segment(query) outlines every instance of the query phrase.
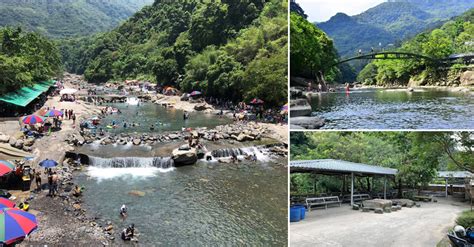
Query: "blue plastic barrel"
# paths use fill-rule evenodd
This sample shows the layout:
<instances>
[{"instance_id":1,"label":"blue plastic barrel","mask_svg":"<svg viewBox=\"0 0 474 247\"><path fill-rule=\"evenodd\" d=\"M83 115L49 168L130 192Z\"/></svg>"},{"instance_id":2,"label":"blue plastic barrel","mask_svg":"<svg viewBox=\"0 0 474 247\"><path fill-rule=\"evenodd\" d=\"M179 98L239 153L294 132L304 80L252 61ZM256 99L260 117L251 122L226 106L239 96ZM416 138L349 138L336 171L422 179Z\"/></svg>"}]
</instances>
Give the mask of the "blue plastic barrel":
<instances>
[{"instance_id":1,"label":"blue plastic barrel","mask_svg":"<svg viewBox=\"0 0 474 247\"><path fill-rule=\"evenodd\" d=\"M306 210L304 206L300 206L301 214L301 220L305 219L305 212Z\"/></svg>"},{"instance_id":2,"label":"blue plastic barrel","mask_svg":"<svg viewBox=\"0 0 474 247\"><path fill-rule=\"evenodd\" d=\"M291 206L290 209L290 222L299 222L301 219L301 210L300 206Z\"/></svg>"}]
</instances>

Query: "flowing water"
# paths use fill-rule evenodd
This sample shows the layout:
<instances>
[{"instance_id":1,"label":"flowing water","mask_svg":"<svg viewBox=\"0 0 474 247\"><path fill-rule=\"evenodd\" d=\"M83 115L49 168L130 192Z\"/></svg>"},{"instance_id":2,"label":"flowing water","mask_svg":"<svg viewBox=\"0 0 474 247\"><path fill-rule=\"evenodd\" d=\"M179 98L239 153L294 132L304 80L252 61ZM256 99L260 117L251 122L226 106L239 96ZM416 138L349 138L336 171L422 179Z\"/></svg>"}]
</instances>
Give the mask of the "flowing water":
<instances>
[{"instance_id":1,"label":"flowing water","mask_svg":"<svg viewBox=\"0 0 474 247\"><path fill-rule=\"evenodd\" d=\"M220 125L231 123L231 119L225 118L220 118L212 114L207 114L200 112L192 112L187 120L183 120L184 111L171 108L166 108L157 104L151 103L139 103L133 98L129 98L126 103L112 103L107 105L118 109L122 112L107 115L101 122L102 127L113 133L149 132L176 131L186 128L206 127L211 128ZM114 129L105 126L112 125L113 120L118 127ZM127 124L127 129L122 126L125 121ZM136 126L132 126L132 122L136 124ZM153 125L153 129L149 128Z\"/></svg>"},{"instance_id":2,"label":"flowing water","mask_svg":"<svg viewBox=\"0 0 474 247\"><path fill-rule=\"evenodd\" d=\"M90 157L91 164L86 173L77 177L77 182L87 188L84 196L85 206L96 211L101 217L111 220L122 229L133 222L140 234L139 239L140 243L146 245L199 246L206 245L216 246L237 245L264 246L284 246L287 242L287 169L273 160L267 158L267 162L228 164L200 161L196 165L176 168L172 167L168 158L104 158ZM119 207L125 203L129 209L128 217L124 223L119 217ZM245 150L245 152L254 152L258 149L254 147ZM224 156L227 151L221 150L215 154Z\"/></svg>"},{"instance_id":3,"label":"flowing water","mask_svg":"<svg viewBox=\"0 0 474 247\"><path fill-rule=\"evenodd\" d=\"M403 89L356 89L347 94L343 92L316 94L311 98L311 103L313 111L313 115L321 117L326 120L326 125L322 128L329 129L464 129L474 126L474 95L467 93L450 92L445 90L425 89L415 89L414 93Z\"/></svg>"}]
</instances>

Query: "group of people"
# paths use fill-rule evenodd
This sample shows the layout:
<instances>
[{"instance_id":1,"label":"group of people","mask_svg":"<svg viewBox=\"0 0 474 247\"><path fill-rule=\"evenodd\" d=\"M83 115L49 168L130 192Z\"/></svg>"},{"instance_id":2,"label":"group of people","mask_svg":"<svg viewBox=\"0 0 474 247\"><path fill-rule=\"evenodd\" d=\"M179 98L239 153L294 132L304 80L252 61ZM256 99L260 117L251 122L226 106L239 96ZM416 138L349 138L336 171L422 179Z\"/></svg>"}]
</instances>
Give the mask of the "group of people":
<instances>
[{"instance_id":1,"label":"group of people","mask_svg":"<svg viewBox=\"0 0 474 247\"><path fill-rule=\"evenodd\" d=\"M136 235L135 232L135 226L132 222L132 224L122 230L121 235L121 239L125 241L129 241L133 240ZM124 222L127 217L128 209L126 205L122 205L120 209L120 213L119 213L122 220Z\"/></svg>"}]
</instances>

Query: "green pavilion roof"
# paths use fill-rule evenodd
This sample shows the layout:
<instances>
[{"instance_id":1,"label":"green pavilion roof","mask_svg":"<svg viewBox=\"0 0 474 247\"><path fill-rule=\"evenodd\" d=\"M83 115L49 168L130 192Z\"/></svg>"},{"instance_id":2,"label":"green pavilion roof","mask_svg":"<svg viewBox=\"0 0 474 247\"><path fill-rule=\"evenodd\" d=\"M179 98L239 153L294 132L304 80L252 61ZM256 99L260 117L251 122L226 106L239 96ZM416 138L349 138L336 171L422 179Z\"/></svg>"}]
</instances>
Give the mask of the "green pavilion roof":
<instances>
[{"instance_id":1,"label":"green pavilion roof","mask_svg":"<svg viewBox=\"0 0 474 247\"><path fill-rule=\"evenodd\" d=\"M316 172L327 173L344 174L355 173L362 174L385 175L396 175L398 171L397 169L387 168L383 167L357 163L340 160L328 159L320 159L318 160L299 160L290 162L290 168L291 172Z\"/></svg>"},{"instance_id":2,"label":"green pavilion roof","mask_svg":"<svg viewBox=\"0 0 474 247\"><path fill-rule=\"evenodd\" d=\"M53 79L48 81L42 82L34 84L33 86L23 87L17 90L0 96L0 101L2 101L16 105L24 107L30 103L40 95L48 90L55 82Z\"/></svg>"}]
</instances>

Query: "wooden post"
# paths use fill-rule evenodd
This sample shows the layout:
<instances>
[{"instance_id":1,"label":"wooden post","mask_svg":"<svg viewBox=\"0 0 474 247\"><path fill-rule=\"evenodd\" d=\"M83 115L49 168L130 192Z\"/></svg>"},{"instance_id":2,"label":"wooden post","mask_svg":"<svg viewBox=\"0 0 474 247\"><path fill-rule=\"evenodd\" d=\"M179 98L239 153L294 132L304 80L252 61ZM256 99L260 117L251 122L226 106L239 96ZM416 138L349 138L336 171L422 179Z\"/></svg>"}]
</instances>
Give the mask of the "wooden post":
<instances>
[{"instance_id":1,"label":"wooden post","mask_svg":"<svg viewBox=\"0 0 474 247\"><path fill-rule=\"evenodd\" d=\"M448 179L446 176L445 181L445 196L447 199L448 195Z\"/></svg>"},{"instance_id":2,"label":"wooden post","mask_svg":"<svg viewBox=\"0 0 474 247\"><path fill-rule=\"evenodd\" d=\"M355 205L354 204L353 196L354 192L354 173L351 173L351 206Z\"/></svg>"},{"instance_id":3,"label":"wooden post","mask_svg":"<svg viewBox=\"0 0 474 247\"><path fill-rule=\"evenodd\" d=\"M387 182L386 175L384 175L384 199L386 199L386 186Z\"/></svg>"}]
</instances>

